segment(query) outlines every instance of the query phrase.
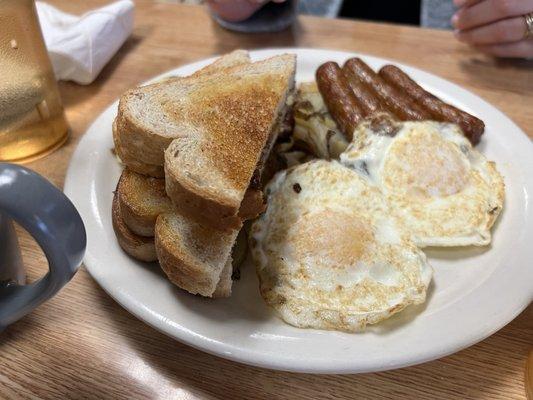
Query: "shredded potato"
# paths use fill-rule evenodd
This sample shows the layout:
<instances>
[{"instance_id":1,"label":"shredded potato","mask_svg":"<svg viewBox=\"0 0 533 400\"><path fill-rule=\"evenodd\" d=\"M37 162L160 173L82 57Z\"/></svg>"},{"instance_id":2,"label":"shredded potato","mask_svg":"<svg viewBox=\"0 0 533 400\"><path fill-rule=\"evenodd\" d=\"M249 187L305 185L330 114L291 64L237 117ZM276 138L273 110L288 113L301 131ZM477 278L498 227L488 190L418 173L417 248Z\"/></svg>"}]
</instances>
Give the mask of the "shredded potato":
<instances>
[{"instance_id":1,"label":"shredded potato","mask_svg":"<svg viewBox=\"0 0 533 400\"><path fill-rule=\"evenodd\" d=\"M340 131L328 112L321 96L314 81L300 84L297 92L294 105L294 110L295 126L291 136L287 142L278 143L275 150L286 162L288 167L305 162L311 159L317 158L324 159L337 159L342 152L347 148L348 142L345 137Z\"/></svg>"}]
</instances>

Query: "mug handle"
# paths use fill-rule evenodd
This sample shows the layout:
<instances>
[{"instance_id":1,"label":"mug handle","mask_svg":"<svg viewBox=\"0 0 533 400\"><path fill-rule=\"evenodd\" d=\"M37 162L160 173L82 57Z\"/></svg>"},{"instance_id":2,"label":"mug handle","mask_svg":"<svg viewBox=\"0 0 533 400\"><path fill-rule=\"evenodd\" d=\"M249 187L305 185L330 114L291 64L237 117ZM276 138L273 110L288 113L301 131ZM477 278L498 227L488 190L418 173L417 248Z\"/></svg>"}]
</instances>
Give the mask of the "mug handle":
<instances>
[{"instance_id":1,"label":"mug handle","mask_svg":"<svg viewBox=\"0 0 533 400\"><path fill-rule=\"evenodd\" d=\"M86 233L81 217L66 195L41 176L25 167L6 163L0 163L0 212L17 222L30 233L42 249L49 263L49 272L36 282L26 285L13 284L0 289L0 330L25 315L59 291L73 276L81 263L86 247Z\"/></svg>"}]
</instances>

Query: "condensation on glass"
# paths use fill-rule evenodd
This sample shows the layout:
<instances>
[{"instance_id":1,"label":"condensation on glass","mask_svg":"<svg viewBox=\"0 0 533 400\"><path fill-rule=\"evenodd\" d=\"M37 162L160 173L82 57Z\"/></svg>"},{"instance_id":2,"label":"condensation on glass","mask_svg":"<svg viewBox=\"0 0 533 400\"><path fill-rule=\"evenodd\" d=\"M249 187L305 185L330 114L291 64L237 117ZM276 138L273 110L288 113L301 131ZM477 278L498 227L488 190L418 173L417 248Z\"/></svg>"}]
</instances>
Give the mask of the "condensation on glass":
<instances>
[{"instance_id":1,"label":"condensation on glass","mask_svg":"<svg viewBox=\"0 0 533 400\"><path fill-rule=\"evenodd\" d=\"M0 0L0 161L24 162L44 156L63 144L68 136L68 128L53 71L44 43L33 0Z\"/></svg>"}]
</instances>

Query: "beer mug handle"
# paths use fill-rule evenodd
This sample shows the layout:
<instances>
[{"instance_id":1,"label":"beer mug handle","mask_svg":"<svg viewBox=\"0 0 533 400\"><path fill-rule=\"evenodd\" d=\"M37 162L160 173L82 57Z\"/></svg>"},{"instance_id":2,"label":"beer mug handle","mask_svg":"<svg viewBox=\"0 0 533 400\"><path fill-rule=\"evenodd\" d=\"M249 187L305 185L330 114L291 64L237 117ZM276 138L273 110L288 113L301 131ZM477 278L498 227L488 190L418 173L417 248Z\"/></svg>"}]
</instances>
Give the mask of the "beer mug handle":
<instances>
[{"instance_id":1,"label":"beer mug handle","mask_svg":"<svg viewBox=\"0 0 533 400\"><path fill-rule=\"evenodd\" d=\"M61 191L35 172L21 166L0 162L0 213L18 223L32 235L43 251L49 263L49 272L36 282L26 285L14 283L0 288L0 330L20 318L51 297L71 279L77 270L82 260L86 245L86 234L82 219L72 203ZM0 257L8 257L5 253Z\"/></svg>"}]
</instances>

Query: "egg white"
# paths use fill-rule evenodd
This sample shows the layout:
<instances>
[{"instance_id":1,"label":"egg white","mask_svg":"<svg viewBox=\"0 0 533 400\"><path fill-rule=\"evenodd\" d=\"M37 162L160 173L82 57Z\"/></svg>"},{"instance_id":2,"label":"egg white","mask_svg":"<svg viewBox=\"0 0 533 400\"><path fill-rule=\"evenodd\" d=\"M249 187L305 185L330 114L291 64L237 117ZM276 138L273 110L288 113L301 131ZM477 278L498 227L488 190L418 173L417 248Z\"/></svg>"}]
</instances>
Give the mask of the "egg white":
<instances>
[{"instance_id":1,"label":"egg white","mask_svg":"<svg viewBox=\"0 0 533 400\"><path fill-rule=\"evenodd\" d=\"M378 188L374 187L358 174L336 162L317 160L291 168L278 174L267 187L268 204L267 211L253 223L251 234L251 248L260 281L260 291L267 304L274 308L284 321L297 327L356 331L386 318L410 305L424 303L432 272L423 252L410 241L408 236L390 215L389 207Z\"/></svg>"},{"instance_id":2,"label":"egg white","mask_svg":"<svg viewBox=\"0 0 533 400\"><path fill-rule=\"evenodd\" d=\"M393 134L383 134L377 130L371 121L366 121L356 129L352 143L340 157L341 164L351 168L382 192L399 222L407 228L417 246L449 246L488 245L491 240L491 228L503 208L504 194L504 182L495 165L473 147L455 124L420 121L393 123L395 127Z\"/></svg>"}]
</instances>

